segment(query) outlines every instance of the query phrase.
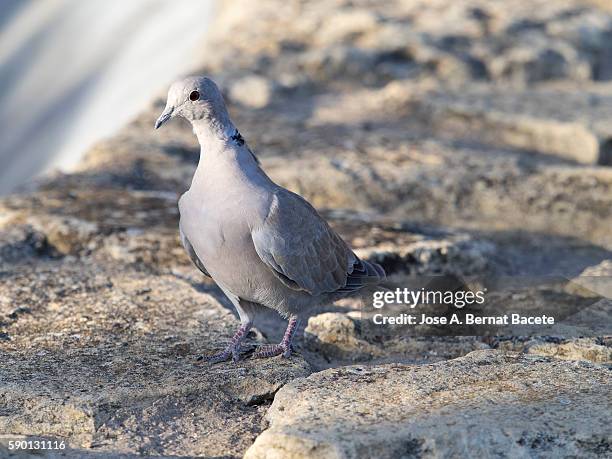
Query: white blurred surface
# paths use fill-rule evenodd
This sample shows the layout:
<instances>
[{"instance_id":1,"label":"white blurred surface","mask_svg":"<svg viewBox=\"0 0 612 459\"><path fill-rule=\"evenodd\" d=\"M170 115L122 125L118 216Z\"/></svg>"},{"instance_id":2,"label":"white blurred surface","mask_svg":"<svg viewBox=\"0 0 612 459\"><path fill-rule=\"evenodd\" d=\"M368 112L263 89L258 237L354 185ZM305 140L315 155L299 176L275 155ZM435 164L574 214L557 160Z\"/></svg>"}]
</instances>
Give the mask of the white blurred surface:
<instances>
[{"instance_id":1,"label":"white blurred surface","mask_svg":"<svg viewBox=\"0 0 612 459\"><path fill-rule=\"evenodd\" d=\"M213 0L0 0L0 193L5 193L28 181L38 173L57 168L69 170L93 142L110 135L131 119L176 77L194 70L204 57L200 51L213 11Z\"/></svg>"}]
</instances>

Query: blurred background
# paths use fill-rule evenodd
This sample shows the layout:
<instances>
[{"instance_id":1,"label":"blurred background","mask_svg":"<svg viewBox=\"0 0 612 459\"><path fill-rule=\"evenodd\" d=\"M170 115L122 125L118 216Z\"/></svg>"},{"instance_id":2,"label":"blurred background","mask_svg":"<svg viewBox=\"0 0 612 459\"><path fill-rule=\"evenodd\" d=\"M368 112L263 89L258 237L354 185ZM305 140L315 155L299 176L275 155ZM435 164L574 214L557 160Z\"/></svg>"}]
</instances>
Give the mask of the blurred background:
<instances>
[{"instance_id":1,"label":"blurred background","mask_svg":"<svg viewBox=\"0 0 612 459\"><path fill-rule=\"evenodd\" d=\"M182 192L190 181L199 151L190 129L178 119L162 132L150 127L163 105L168 84L184 73L210 74L223 90L232 116L274 180L306 196L318 208L343 209L397 221L411 220L456 228L483 231L526 230L577 237L607 248L612 244L608 222L612 149L612 3L600 0L397 0L380 2L333 0L328 2L268 1L253 6L248 1L74 0L23 1L0 0L0 194L34 182L34 176L54 170L78 172L66 180L82 179L129 189ZM523 260L532 252L526 248L519 264L533 266ZM549 271L550 261L540 263Z\"/></svg>"},{"instance_id":2,"label":"blurred background","mask_svg":"<svg viewBox=\"0 0 612 459\"><path fill-rule=\"evenodd\" d=\"M176 75L189 72L198 62L194 59L206 33L212 12L213 0L181 0L170 2L162 0L43 0L0 0L0 140L0 194L7 193L37 174L55 168L68 169L78 162L83 153L94 141L111 134L142 110L155 94L165 88Z\"/></svg>"}]
</instances>

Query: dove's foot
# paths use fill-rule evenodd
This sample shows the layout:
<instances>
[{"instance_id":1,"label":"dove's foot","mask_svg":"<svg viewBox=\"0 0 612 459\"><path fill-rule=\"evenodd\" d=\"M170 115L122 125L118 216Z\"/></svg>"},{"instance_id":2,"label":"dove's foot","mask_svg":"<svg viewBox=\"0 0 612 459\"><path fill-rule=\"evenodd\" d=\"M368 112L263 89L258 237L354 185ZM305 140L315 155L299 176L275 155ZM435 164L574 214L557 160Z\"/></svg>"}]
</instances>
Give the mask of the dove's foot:
<instances>
[{"instance_id":1,"label":"dove's foot","mask_svg":"<svg viewBox=\"0 0 612 459\"><path fill-rule=\"evenodd\" d=\"M298 319L295 317L291 317L281 343L274 345L270 345L262 346L253 353L253 358L264 358L273 357L278 355L282 355L282 357L287 358L291 356L293 338L297 329L298 323Z\"/></svg>"},{"instance_id":2,"label":"dove's foot","mask_svg":"<svg viewBox=\"0 0 612 459\"><path fill-rule=\"evenodd\" d=\"M276 344L274 345L268 345L262 346L256 350L253 354L253 358L264 358L273 357L281 354L284 358L288 358L291 354L291 346L283 346L283 344Z\"/></svg>"},{"instance_id":3,"label":"dove's foot","mask_svg":"<svg viewBox=\"0 0 612 459\"><path fill-rule=\"evenodd\" d=\"M213 364L227 361L234 358L234 354L233 349L226 348L221 352L217 353L210 356L202 356L197 359L205 362Z\"/></svg>"},{"instance_id":4,"label":"dove's foot","mask_svg":"<svg viewBox=\"0 0 612 459\"><path fill-rule=\"evenodd\" d=\"M246 349L242 347L242 342L252 326L252 322L247 323L243 323L236 332L225 349L219 353L206 357L198 358L198 360L203 360L211 364L223 362L231 359L232 361L236 362L240 360L241 355Z\"/></svg>"}]
</instances>

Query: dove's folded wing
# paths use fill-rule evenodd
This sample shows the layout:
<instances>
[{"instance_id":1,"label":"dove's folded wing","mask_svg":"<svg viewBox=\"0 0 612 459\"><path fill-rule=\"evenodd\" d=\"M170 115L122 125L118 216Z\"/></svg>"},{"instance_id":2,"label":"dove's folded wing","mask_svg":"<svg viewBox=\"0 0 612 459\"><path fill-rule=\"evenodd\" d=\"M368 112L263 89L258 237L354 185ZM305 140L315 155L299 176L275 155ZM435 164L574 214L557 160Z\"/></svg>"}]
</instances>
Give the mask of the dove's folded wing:
<instances>
[{"instance_id":1,"label":"dove's folded wing","mask_svg":"<svg viewBox=\"0 0 612 459\"><path fill-rule=\"evenodd\" d=\"M366 277L379 277L377 271L369 264L358 259L347 245L329 226L310 204L299 196L281 188L275 193L268 213L262 225L252 230L252 238L257 253L262 260L284 284L293 289L305 291L313 295L336 292L348 292L362 288Z\"/></svg>"},{"instance_id":2,"label":"dove's folded wing","mask_svg":"<svg viewBox=\"0 0 612 459\"><path fill-rule=\"evenodd\" d=\"M198 256L195 251L191 243L184 233L181 227L179 225L179 230L180 238L184 248L192 261L197 268L206 276L211 277L203 263Z\"/></svg>"}]
</instances>

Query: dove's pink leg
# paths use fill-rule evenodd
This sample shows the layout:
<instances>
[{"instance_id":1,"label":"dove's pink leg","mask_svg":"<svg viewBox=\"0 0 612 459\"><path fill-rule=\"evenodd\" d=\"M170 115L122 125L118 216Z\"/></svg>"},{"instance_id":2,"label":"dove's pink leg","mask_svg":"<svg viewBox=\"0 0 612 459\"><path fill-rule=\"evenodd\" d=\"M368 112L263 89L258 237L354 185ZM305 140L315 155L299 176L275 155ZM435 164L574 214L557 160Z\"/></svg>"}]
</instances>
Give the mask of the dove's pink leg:
<instances>
[{"instance_id":1,"label":"dove's pink leg","mask_svg":"<svg viewBox=\"0 0 612 459\"><path fill-rule=\"evenodd\" d=\"M210 363L216 363L225 361L230 359L230 356L234 362L238 361L240 358L241 345L243 341L253 324L252 322L244 322L239 328L231 339L230 342L222 352L215 354L209 357L203 359Z\"/></svg>"},{"instance_id":2,"label":"dove's pink leg","mask_svg":"<svg viewBox=\"0 0 612 459\"><path fill-rule=\"evenodd\" d=\"M273 345L262 346L253 354L253 358L263 358L281 355L285 358L288 358L291 354L291 345L299 323L297 317L291 317L281 343Z\"/></svg>"}]
</instances>

